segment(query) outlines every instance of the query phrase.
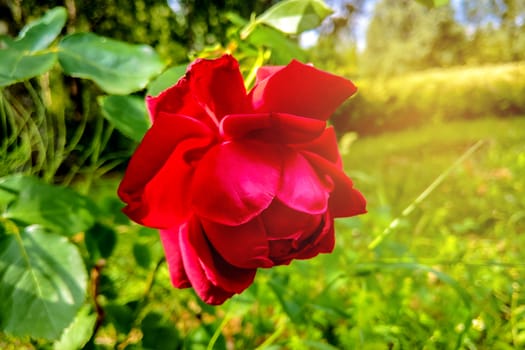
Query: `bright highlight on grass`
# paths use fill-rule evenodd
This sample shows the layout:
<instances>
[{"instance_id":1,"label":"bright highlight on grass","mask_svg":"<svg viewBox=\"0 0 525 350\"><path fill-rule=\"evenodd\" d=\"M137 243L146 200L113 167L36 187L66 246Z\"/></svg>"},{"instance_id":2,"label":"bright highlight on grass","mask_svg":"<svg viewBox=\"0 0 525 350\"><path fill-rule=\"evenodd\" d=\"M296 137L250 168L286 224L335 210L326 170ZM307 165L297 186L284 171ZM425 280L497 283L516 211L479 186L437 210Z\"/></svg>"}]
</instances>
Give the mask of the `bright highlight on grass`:
<instances>
[{"instance_id":1,"label":"bright highlight on grass","mask_svg":"<svg viewBox=\"0 0 525 350\"><path fill-rule=\"evenodd\" d=\"M400 216L396 217L381 234L374 239L368 246L369 249L374 249L382 243L384 239L394 231L398 226L400 222L400 219L409 215L416 209L418 205L428 197L447 177L467 159L479 149L485 142L484 140L480 140L473 145L463 154L448 168L437 177L420 195L401 212Z\"/></svg>"}]
</instances>

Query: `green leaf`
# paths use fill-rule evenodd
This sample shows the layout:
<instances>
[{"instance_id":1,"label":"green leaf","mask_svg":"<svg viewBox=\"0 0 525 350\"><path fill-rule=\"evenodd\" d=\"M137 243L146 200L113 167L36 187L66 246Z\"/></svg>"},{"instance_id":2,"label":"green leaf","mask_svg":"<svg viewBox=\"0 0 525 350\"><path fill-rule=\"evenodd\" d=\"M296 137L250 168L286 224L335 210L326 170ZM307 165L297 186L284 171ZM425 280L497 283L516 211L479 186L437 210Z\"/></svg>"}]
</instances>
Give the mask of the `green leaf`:
<instances>
[{"instance_id":1,"label":"green leaf","mask_svg":"<svg viewBox=\"0 0 525 350\"><path fill-rule=\"evenodd\" d=\"M152 81L148 86L147 95L153 96L157 95L164 90L176 84L179 79L185 74L188 65L179 65L171 67L164 72Z\"/></svg>"},{"instance_id":2,"label":"green leaf","mask_svg":"<svg viewBox=\"0 0 525 350\"><path fill-rule=\"evenodd\" d=\"M47 184L34 177L18 175L14 175L0 178L0 187L7 188L13 191L17 191L18 195L14 201L9 204L6 210L3 214L3 217L21 222L27 224L38 224L54 232L65 235L71 235L86 230L94 224L97 209L94 203L88 198L79 194L68 188Z\"/></svg>"},{"instance_id":3,"label":"green leaf","mask_svg":"<svg viewBox=\"0 0 525 350\"><path fill-rule=\"evenodd\" d=\"M47 48L59 35L67 20L67 14L65 8L61 7L55 7L45 13L43 17L35 21L30 23L23 28L14 42L9 46L17 49L21 51L27 50L33 52Z\"/></svg>"},{"instance_id":4,"label":"green leaf","mask_svg":"<svg viewBox=\"0 0 525 350\"><path fill-rule=\"evenodd\" d=\"M116 232L110 227L103 225L97 222L95 225L85 232L85 242L86 248L90 256L92 261L94 262L100 259L106 259L110 257L114 249L116 244L117 238Z\"/></svg>"},{"instance_id":5,"label":"green leaf","mask_svg":"<svg viewBox=\"0 0 525 350\"><path fill-rule=\"evenodd\" d=\"M40 51L46 48L57 38L66 22L67 17L66 10L62 7L57 7L48 11L43 17L29 24L23 28L18 37L14 40L7 36L0 37L0 86L7 86L42 74L50 70L57 60L57 53L48 51Z\"/></svg>"},{"instance_id":6,"label":"green leaf","mask_svg":"<svg viewBox=\"0 0 525 350\"><path fill-rule=\"evenodd\" d=\"M7 205L16 199L18 195L18 191L9 188L6 186L5 188L1 183L1 178L0 181L0 213L4 211L7 207Z\"/></svg>"},{"instance_id":7,"label":"green leaf","mask_svg":"<svg viewBox=\"0 0 525 350\"><path fill-rule=\"evenodd\" d=\"M66 73L73 76L92 80L108 93L113 94L128 94L143 89L153 77L161 73L165 65L158 55L149 45L135 45L96 35L92 33L78 33L64 37L59 44L59 61Z\"/></svg>"},{"instance_id":8,"label":"green leaf","mask_svg":"<svg viewBox=\"0 0 525 350\"><path fill-rule=\"evenodd\" d=\"M285 0L273 6L256 18L256 22L265 24L273 27L287 34L298 34L311 29L318 27L324 19L333 12L322 0Z\"/></svg>"},{"instance_id":9,"label":"green leaf","mask_svg":"<svg viewBox=\"0 0 525 350\"><path fill-rule=\"evenodd\" d=\"M42 74L50 70L57 60L57 54L50 52L37 52L23 51L13 48L9 48L5 49L0 49L0 87L10 85Z\"/></svg>"},{"instance_id":10,"label":"green leaf","mask_svg":"<svg viewBox=\"0 0 525 350\"><path fill-rule=\"evenodd\" d=\"M252 44L258 47L266 47L272 49L271 64L284 65L289 63L293 59L297 59L301 61L306 61L307 57L304 51L299 47L297 43L292 40L282 33L272 28L261 26L257 26L252 32L247 40Z\"/></svg>"},{"instance_id":11,"label":"green leaf","mask_svg":"<svg viewBox=\"0 0 525 350\"><path fill-rule=\"evenodd\" d=\"M133 96L110 95L108 96L99 97L98 102L101 107L103 116L110 121L112 125L116 128L123 134L136 141L140 141L150 126L144 98Z\"/></svg>"},{"instance_id":12,"label":"green leaf","mask_svg":"<svg viewBox=\"0 0 525 350\"><path fill-rule=\"evenodd\" d=\"M152 261L151 252L149 246L146 244L138 243L134 243L132 250L134 258L139 266L146 269L150 267Z\"/></svg>"},{"instance_id":13,"label":"green leaf","mask_svg":"<svg viewBox=\"0 0 525 350\"><path fill-rule=\"evenodd\" d=\"M117 330L118 332L126 334L130 332L133 327L136 315L136 310L138 303L137 301L131 301L124 304L114 302L106 304L105 308L106 314L108 318Z\"/></svg>"},{"instance_id":14,"label":"green leaf","mask_svg":"<svg viewBox=\"0 0 525 350\"><path fill-rule=\"evenodd\" d=\"M93 334L97 318L97 315L91 312L91 307L88 305L84 305L77 314L73 322L63 333L59 341L54 344L53 349L56 350L64 350L81 349L89 340Z\"/></svg>"},{"instance_id":15,"label":"green leaf","mask_svg":"<svg viewBox=\"0 0 525 350\"><path fill-rule=\"evenodd\" d=\"M17 336L27 336L52 340L58 339L65 328L70 325L85 298L87 283L87 274L81 257L76 247L64 237L53 233L48 233L38 226L29 226L19 233L0 236L0 329L5 332Z\"/></svg>"},{"instance_id":16,"label":"green leaf","mask_svg":"<svg viewBox=\"0 0 525 350\"><path fill-rule=\"evenodd\" d=\"M301 324L304 320L303 307L295 301L301 298L294 298L289 296L288 289L277 279L273 279L268 282L268 284L279 301L284 311L293 322L297 324Z\"/></svg>"},{"instance_id":17,"label":"green leaf","mask_svg":"<svg viewBox=\"0 0 525 350\"><path fill-rule=\"evenodd\" d=\"M173 323L164 319L161 314L154 312L149 312L144 318L141 323L141 327L143 335L142 344L145 349L156 349L175 350L180 348L182 344L181 338L176 328L174 328Z\"/></svg>"}]
</instances>

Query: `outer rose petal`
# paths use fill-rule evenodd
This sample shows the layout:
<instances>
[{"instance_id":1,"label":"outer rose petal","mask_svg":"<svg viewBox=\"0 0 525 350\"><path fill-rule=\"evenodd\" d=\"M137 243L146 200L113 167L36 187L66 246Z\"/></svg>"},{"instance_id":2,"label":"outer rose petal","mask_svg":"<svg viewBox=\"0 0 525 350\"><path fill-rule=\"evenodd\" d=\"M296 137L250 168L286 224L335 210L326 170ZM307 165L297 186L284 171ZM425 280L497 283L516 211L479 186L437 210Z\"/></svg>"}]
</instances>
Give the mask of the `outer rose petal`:
<instances>
[{"instance_id":1,"label":"outer rose petal","mask_svg":"<svg viewBox=\"0 0 525 350\"><path fill-rule=\"evenodd\" d=\"M179 223L184 214L188 200L186 200L189 177L192 171L190 164L192 152L207 146L213 142L214 136L208 127L196 120L183 116L160 114L138 147L131 159L118 191L119 196L127 205L123 210L129 217L138 222L149 226L165 228Z\"/></svg>"},{"instance_id":2,"label":"outer rose petal","mask_svg":"<svg viewBox=\"0 0 525 350\"><path fill-rule=\"evenodd\" d=\"M285 67L283 66L262 66L257 70L256 74L256 78L255 85L259 84L262 81L266 79L277 72L278 71Z\"/></svg>"},{"instance_id":3,"label":"outer rose petal","mask_svg":"<svg viewBox=\"0 0 525 350\"><path fill-rule=\"evenodd\" d=\"M192 118L197 119L211 127L215 125L202 107L194 98L190 90L190 85L188 80L186 77L182 77L177 83L177 84L165 90L155 97L149 96L146 97L146 102L151 120L155 121L160 114L175 114L188 116Z\"/></svg>"},{"instance_id":4,"label":"outer rose petal","mask_svg":"<svg viewBox=\"0 0 525 350\"><path fill-rule=\"evenodd\" d=\"M188 223L181 226L179 243L180 245L185 271L194 289L201 299L207 303L216 305L222 303L234 294L242 292L245 289L252 283L256 273L256 269L241 269L229 264L218 254L210 246L205 237L199 222L195 219L191 219Z\"/></svg>"},{"instance_id":5,"label":"outer rose petal","mask_svg":"<svg viewBox=\"0 0 525 350\"><path fill-rule=\"evenodd\" d=\"M160 230L160 236L164 250L172 284L177 288L184 288L191 287L191 284L186 274L183 263L179 242L179 226L168 230Z\"/></svg>"},{"instance_id":6,"label":"outer rose petal","mask_svg":"<svg viewBox=\"0 0 525 350\"><path fill-rule=\"evenodd\" d=\"M240 225L252 219L268 207L275 196L279 185L281 170L280 147L275 145L248 141L237 142L233 141L215 146L204 156L197 167L191 187L193 209L199 217L227 225Z\"/></svg>"},{"instance_id":7,"label":"outer rose petal","mask_svg":"<svg viewBox=\"0 0 525 350\"><path fill-rule=\"evenodd\" d=\"M213 114L216 120L220 121L222 117L228 114L242 113L251 112L249 101L245 89L243 78L240 72L238 63L231 55L225 55L217 59L212 60L202 59L198 59L189 67L187 75L190 86L191 93L198 103L209 113Z\"/></svg>"},{"instance_id":8,"label":"outer rose petal","mask_svg":"<svg viewBox=\"0 0 525 350\"><path fill-rule=\"evenodd\" d=\"M351 81L331 74L293 60L290 64L275 72L266 79L254 86L250 93L252 104L255 112L279 112L293 114L323 120L327 120L340 104L357 90Z\"/></svg>"},{"instance_id":9,"label":"outer rose petal","mask_svg":"<svg viewBox=\"0 0 525 350\"><path fill-rule=\"evenodd\" d=\"M197 162L200 155L210 144L210 140L203 138L194 138L181 141L175 150L165 164L147 184L144 189L141 199L141 208L139 212L133 211L126 207L124 211L137 222L150 227L161 228L169 228L187 220L191 213L190 208L190 202L191 194L189 190L195 167L191 164Z\"/></svg>"},{"instance_id":10,"label":"outer rose petal","mask_svg":"<svg viewBox=\"0 0 525 350\"><path fill-rule=\"evenodd\" d=\"M268 242L265 228L258 216L252 220L238 226L229 226L216 223L205 220L202 220L203 229L210 242L220 255L229 263L237 267L246 268L271 267L274 264L268 258Z\"/></svg>"},{"instance_id":11,"label":"outer rose petal","mask_svg":"<svg viewBox=\"0 0 525 350\"><path fill-rule=\"evenodd\" d=\"M220 134L225 139L232 139L249 138L265 142L289 144L294 143L302 143L311 141L320 136L325 129L326 125L324 121L282 113L264 113L262 114L238 114L228 115L221 120L220 127Z\"/></svg>"},{"instance_id":12,"label":"outer rose petal","mask_svg":"<svg viewBox=\"0 0 525 350\"><path fill-rule=\"evenodd\" d=\"M360 192L354 188L351 179L336 165L316 154L308 152L301 152L310 162L320 175L324 173L333 184L334 188L330 195L329 202L329 210L333 217L346 217L366 213L366 200Z\"/></svg>"}]
</instances>

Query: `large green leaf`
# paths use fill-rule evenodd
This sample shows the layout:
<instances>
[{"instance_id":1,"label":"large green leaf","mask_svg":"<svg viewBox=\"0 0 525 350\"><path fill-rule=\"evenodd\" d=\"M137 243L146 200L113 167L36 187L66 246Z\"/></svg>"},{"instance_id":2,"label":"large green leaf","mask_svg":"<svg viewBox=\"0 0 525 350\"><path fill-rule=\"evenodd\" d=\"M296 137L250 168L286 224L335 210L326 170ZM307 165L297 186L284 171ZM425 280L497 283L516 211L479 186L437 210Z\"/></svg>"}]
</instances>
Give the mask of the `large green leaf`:
<instances>
[{"instance_id":1,"label":"large green leaf","mask_svg":"<svg viewBox=\"0 0 525 350\"><path fill-rule=\"evenodd\" d=\"M27 224L38 224L60 234L69 235L84 231L93 225L97 209L94 203L88 198L79 194L68 188L46 184L33 177L17 175L13 175L4 178L0 178L0 188L5 188L18 193L16 197L7 207L2 216L9 219L18 221Z\"/></svg>"},{"instance_id":2,"label":"large green leaf","mask_svg":"<svg viewBox=\"0 0 525 350\"><path fill-rule=\"evenodd\" d=\"M273 6L256 18L256 22L265 24L273 27L287 34L297 34L318 27L324 19L333 12L322 0L285 0Z\"/></svg>"},{"instance_id":3,"label":"large green leaf","mask_svg":"<svg viewBox=\"0 0 525 350\"><path fill-rule=\"evenodd\" d=\"M45 232L40 226L29 226L19 233L0 235L0 329L4 332L17 336L28 336L53 340L58 339L64 329L70 325L86 297L87 274L81 257L75 245L69 242L65 237L55 234Z\"/></svg>"},{"instance_id":4,"label":"large green leaf","mask_svg":"<svg viewBox=\"0 0 525 350\"><path fill-rule=\"evenodd\" d=\"M289 38L284 34L272 28L263 26L257 26L252 32L247 40L252 44L258 47L267 47L272 49L271 64L284 65L289 63L291 59L296 59L303 61L307 59L305 52L300 48L298 44Z\"/></svg>"},{"instance_id":5,"label":"large green leaf","mask_svg":"<svg viewBox=\"0 0 525 350\"><path fill-rule=\"evenodd\" d=\"M103 115L107 119L121 132L125 135L136 141L140 141L150 126L150 122L147 113L144 98L133 96L110 95L101 97L98 100L100 106L101 106Z\"/></svg>"},{"instance_id":6,"label":"large green leaf","mask_svg":"<svg viewBox=\"0 0 525 350\"><path fill-rule=\"evenodd\" d=\"M8 48L0 51L0 87L9 85L43 74L52 68L56 61L57 57L56 53L48 52L38 52L22 51L12 48Z\"/></svg>"},{"instance_id":7,"label":"large green leaf","mask_svg":"<svg viewBox=\"0 0 525 350\"><path fill-rule=\"evenodd\" d=\"M55 342L53 346L53 350L65 350L82 349L84 345L88 342L92 335L94 330L97 318L97 314L93 313L89 305L84 305L80 310L76 316L73 323L64 331L59 341Z\"/></svg>"},{"instance_id":8,"label":"large green leaf","mask_svg":"<svg viewBox=\"0 0 525 350\"><path fill-rule=\"evenodd\" d=\"M21 31L16 39L9 47L17 49L21 51L38 51L46 48L57 38L65 24L67 19L67 14L65 8L61 7L56 7L46 12L46 13L43 17L26 25Z\"/></svg>"},{"instance_id":9,"label":"large green leaf","mask_svg":"<svg viewBox=\"0 0 525 350\"><path fill-rule=\"evenodd\" d=\"M176 84L179 79L185 74L188 65L178 65L169 68L151 82L148 86L147 94L151 96L155 96L164 90Z\"/></svg>"},{"instance_id":10,"label":"large green leaf","mask_svg":"<svg viewBox=\"0 0 525 350\"><path fill-rule=\"evenodd\" d=\"M42 74L50 70L57 60L57 53L49 51L41 51L48 47L57 37L60 33L66 21L67 17L66 10L62 7L57 7L47 12L42 18L32 22L23 28L18 37L14 40L7 36L1 36L0 41L0 86L7 86Z\"/></svg>"},{"instance_id":11,"label":"large green leaf","mask_svg":"<svg viewBox=\"0 0 525 350\"><path fill-rule=\"evenodd\" d=\"M74 76L93 80L104 90L111 94L128 94L143 89L152 78L161 73L165 65L158 55L149 45L135 45L99 36L92 33L78 33L64 37L59 44L59 61L66 73Z\"/></svg>"},{"instance_id":12,"label":"large green leaf","mask_svg":"<svg viewBox=\"0 0 525 350\"><path fill-rule=\"evenodd\" d=\"M7 207L8 204L15 200L19 192L8 187L3 186L1 182L0 183L0 213L4 211Z\"/></svg>"}]
</instances>

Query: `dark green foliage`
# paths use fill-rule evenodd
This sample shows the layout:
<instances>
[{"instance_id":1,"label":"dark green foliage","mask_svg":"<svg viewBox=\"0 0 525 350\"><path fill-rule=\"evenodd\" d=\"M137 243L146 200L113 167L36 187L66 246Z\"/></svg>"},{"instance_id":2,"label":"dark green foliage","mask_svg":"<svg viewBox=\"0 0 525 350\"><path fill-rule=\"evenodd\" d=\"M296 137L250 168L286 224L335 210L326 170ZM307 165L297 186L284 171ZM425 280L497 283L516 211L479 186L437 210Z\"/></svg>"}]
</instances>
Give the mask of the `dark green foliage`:
<instances>
[{"instance_id":1,"label":"dark green foliage","mask_svg":"<svg viewBox=\"0 0 525 350\"><path fill-rule=\"evenodd\" d=\"M0 178L0 191L16 194L8 203L2 214L3 218L21 223L23 225L38 225L64 236L71 236L88 229L93 226L97 212L97 207L91 199L82 195L67 187L60 187L47 184L36 178L27 176L13 175L6 177Z\"/></svg>"},{"instance_id":2,"label":"dark green foliage","mask_svg":"<svg viewBox=\"0 0 525 350\"><path fill-rule=\"evenodd\" d=\"M84 239L87 250L90 256L90 260L94 262L100 259L106 259L110 257L115 247L117 239L117 235L113 228L107 226L99 223L96 223L95 225L85 232L85 236Z\"/></svg>"},{"instance_id":3,"label":"dark green foliage","mask_svg":"<svg viewBox=\"0 0 525 350\"><path fill-rule=\"evenodd\" d=\"M142 332L143 332L142 344L145 349L152 349L150 350L158 349L175 350L181 347L182 340L176 328L174 328L172 324L165 319L162 314L154 312L149 312L144 318L141 323Z\"/></svg>"},{"instance_id":4,"label":"dark green foliage","mask_svg":"<svg viewBox=\"0 0 525 350\"><path fill-rule=\"evenodd\" d=\"M271 0L243 1L239 0L223 0L219 1L205 0L180 0L180 11L176 14L169 8L167 0L140 0L136 1L118 0L111 1L101 0L75 0L66 2L70 16L68 23L68 30L90 32L131 43L143 43L155 47L162 56L176 63L186 61L187 54L191 51L203 49L205 45L211 45L224 42L226 38L226 32L231 23L222 15L229 11L235 12L245 18L249 18L252 12L259 14L277 1ZM12 2L5 14L11 13L12 17L8 18L9 30L12 34L16 34L29 19L42 15L45 9L64 5L64 1L52 0L39 1L29 0L20 3Z\"/></svg>"}]
</instances>

